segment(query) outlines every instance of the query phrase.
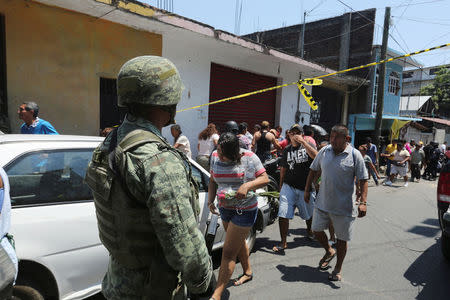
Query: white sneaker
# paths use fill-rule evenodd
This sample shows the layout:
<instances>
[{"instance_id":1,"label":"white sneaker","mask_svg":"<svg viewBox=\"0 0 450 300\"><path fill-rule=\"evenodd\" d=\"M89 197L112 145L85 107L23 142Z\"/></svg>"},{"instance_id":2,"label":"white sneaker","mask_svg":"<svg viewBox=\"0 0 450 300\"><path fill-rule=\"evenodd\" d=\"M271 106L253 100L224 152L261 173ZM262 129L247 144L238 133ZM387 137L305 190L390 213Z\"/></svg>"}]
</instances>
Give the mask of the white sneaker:
<instances>
[{"instance_id":1,"label":"white sneaker","mask_svg":"<svg viewBox=\"0 0 450 300\"><path fill-rule=\"evenodd\" d=\"M392 182L389 180L385 182L384 181L384 185L388 186L392 186Z\"/></svg>"},{"instance_id":2,"label":"white sneaker","mask_svg":"<svg viewBox=\"0 0 450 300\"><path fill-rule=\"evenodd\" d=\"M404 187L407 187L408 186L408 182L405 182Z\"/></svg>"}]
</instances>

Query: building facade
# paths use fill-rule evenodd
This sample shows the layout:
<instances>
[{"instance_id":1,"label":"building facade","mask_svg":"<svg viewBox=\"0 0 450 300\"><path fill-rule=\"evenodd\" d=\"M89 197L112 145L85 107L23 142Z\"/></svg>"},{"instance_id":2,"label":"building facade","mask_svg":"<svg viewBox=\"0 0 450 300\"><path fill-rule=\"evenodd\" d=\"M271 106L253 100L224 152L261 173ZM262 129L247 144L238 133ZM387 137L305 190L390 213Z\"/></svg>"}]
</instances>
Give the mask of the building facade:
<instances>
[{"instance_id":1,"label":"building facade","mask_svg":"<svg viewBox=\"0 0 450 300\"><path fill-rule=\"evenodd\" d=\"M206 104L211 101L279 84L297 82L301 73L303 78L330 73L334 70L213 28L207 25L175 15L135 1L85 0L45 0L33 1L19 0L11 1L1 0L0 13L4 34L0 38L4 47L0 57L0 76L1 113L11 132L18 133L22 121L17 119L17 107L24 101L36 101L40 106L40 116L51 122L61 134L98 135L101 128L120 124L125 113L117 108L116 77L123 63L133 57L143 55L161 55L172 60L179 69L185 88L179 105L180 109ZM229 119L254 123L269 119L274 124L287 128L297 121L308 125L310 121L310 107L299 95L297 87L293 85L276 91L214 106L206 106L177 113L176 120L190 140L195 156L198 133L210 122L222 123ZM360 83L352 78L334 76L324 80L324 86L337 86L343 89ZM164 135L171 139L170 133L165 129Z\"/></svg>"},{"instance_id":2,"label":"building facade","mask_svg":"<svg viewBox=\"0 0 450 300\"><path fill-rule=\"evenodd\" d=\"M419 96L421 88L422 88L433 83L435 77L437 72L442 68L446 68L450 67L450 65L441 65L437 66L422 68L415 68L407 70L403 72L403 83L402 96Z\"/></svg>"}]
</instances>

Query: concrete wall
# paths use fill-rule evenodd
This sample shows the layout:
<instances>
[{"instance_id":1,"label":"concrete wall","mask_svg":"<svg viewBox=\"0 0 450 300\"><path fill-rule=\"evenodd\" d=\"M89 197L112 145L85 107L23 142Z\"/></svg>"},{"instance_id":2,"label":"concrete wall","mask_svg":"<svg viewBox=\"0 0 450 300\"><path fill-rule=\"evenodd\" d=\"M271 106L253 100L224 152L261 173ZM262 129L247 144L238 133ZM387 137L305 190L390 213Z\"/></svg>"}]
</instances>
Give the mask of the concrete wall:
<instances>
[{"instance_id":1,"label":"concrete wall","mask_svg":"<svg viewBox=\"0 0 450 300\"><path fill-rule=\"evenodd\" d=\"M40 117L51 122L60 133L67 134L98 135L100 110L99 77L115 78L122 64L130 58L140 55L162 55L162 35L149 33L62 9L50 7L24 0L2 1L0 3L0 13L4 15L6 24L7 78L9 112L12 132L18 133L21 122L16 116L17 108L23 101L35 100L41 107Z\"/></svg>"},{"instance_id":2,"label":"concrete wall","mask_svg":"<svg viewBox=\"0 0 450 300\"><path fill-rule=\"evenodd\" d=\"M211 62L246 71L279 78L279 82L288 83L298 80L300 70L297 66L280 61L274 57L255 52L245 48L212 39L208 39L192 33L187 32L180 34L163 35L163 55L173 61L180 71L185 87L179 109L187 108L209 102L210 76ZM198 133L207 126L208 116L208 106L178 113L175 119L182 128L184 134L190 139L193 158L197 154ZM295 85L278 90L275 115L276 125L280 125L285 129L289 128L295 121L295 114L297 107L297 88ZM300 110L303 114L303 124L309 124L309 114L310 110L308 105L301 97L300 102ZM166 127L163 131L164 136L168 137L170 142L174 141ZM182 43L182 49L179 48Z\"/></svg>"}]
</instances>

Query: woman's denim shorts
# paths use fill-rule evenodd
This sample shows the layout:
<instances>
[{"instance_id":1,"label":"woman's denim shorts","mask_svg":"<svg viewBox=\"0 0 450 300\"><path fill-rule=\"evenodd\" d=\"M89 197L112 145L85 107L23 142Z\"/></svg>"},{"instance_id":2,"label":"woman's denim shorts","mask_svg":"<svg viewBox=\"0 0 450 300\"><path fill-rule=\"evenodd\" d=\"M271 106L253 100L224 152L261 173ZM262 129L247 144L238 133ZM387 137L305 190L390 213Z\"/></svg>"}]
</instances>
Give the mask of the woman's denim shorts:
<instances>
[{"instance_id":1,"label":"woman's denim shorts","mask_svg":"<svg viewBox=\"0 0 450 300\"><path fill-rule=\"evenodd\" d=\"M258 208L257 210L257 208L250 210L226 209L228 208L219 207L219 210L222 221L228 222L232 222L234 224L238 226L245 227L252 227L256 221Z\"/></svg>"}]
</instances>

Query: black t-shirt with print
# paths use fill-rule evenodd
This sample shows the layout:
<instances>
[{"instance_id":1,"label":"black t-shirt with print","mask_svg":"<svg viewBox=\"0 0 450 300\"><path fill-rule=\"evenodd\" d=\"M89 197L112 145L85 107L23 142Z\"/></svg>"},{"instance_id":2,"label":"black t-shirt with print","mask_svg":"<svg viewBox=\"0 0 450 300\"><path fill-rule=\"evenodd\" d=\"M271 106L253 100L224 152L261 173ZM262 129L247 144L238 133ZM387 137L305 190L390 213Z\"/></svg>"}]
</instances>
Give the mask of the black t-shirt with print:
<instances>
[{"instance_id":1,"label":"black t-shirt with print","mask_svg":"<svg viewBox=\"0 0 450 300\"><path fill-rule=\"evenodd\" d=\"M288 184L292 187L300 190L304 190L305 188L307 177L309 173L311 162L312 164L313 159L308 155L306 150L302 144L297 147L293 147L293 145L290 145L284 149L280 165L286 168L286 173L284 179L284 183Z\"/></svg>"}]
</instances>

